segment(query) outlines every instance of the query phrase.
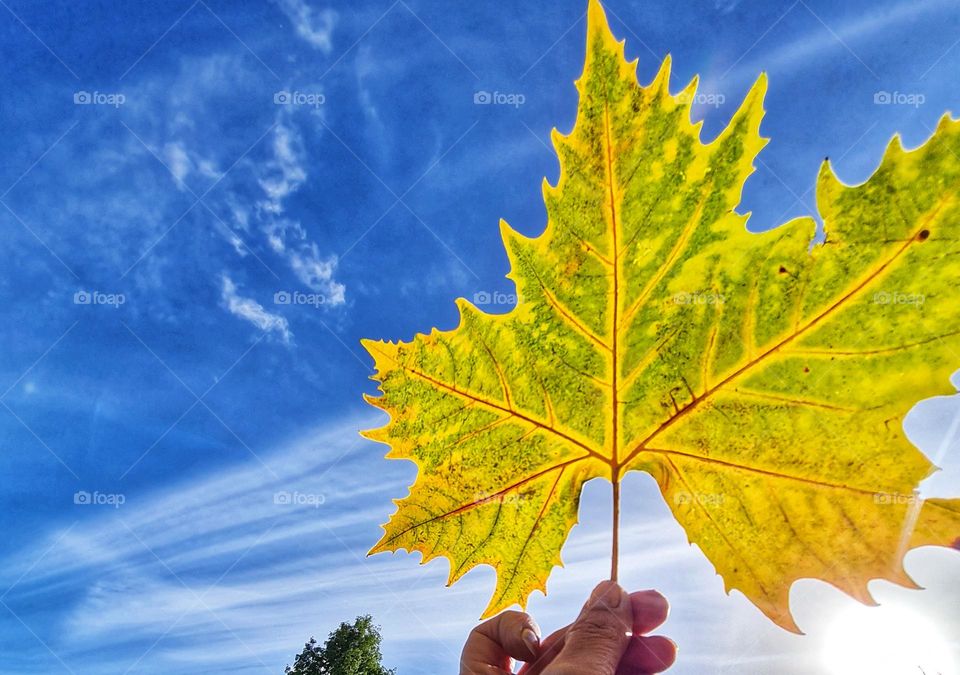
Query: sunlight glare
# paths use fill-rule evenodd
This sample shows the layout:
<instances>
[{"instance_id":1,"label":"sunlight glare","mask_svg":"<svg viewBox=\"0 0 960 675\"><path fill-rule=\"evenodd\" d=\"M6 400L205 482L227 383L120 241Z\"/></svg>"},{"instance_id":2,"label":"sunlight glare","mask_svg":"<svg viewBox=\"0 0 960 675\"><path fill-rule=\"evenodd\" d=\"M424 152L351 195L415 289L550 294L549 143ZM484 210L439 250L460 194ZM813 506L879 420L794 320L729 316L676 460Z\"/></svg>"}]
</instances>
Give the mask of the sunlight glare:
<instances>
[{"instance_id":1,"label":"sunlight glare","mask_svg":"<svg viewBox=\"0 0 960 675\"><path fill-rule=\"evenodd\" d=\"M950 644L934 622L920 614L904 608L886 604L880 607L852 606L837 615L827 633L823 650L824 664L827 672L836 675L902 675L908 673L935 675L958 675Z\"/></svg>"}]
</instances>

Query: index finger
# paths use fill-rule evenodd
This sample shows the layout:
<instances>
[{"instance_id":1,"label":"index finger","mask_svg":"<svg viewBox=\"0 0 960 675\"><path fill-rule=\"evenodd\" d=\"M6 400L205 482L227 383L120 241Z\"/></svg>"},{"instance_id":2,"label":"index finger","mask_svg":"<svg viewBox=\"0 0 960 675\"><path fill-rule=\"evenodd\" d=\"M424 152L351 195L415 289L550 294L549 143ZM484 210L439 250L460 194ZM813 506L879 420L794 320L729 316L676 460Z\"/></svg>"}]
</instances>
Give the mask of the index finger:
<instances>
[{"instance_id":1,"label":"index finger","mask_svg":"<svg viewBox=\"0 0 960 675\"><path fill-rule=\"evenodd\" d=\"M633 612L633 635L643 635L653 630L665 622L669 614L669 603L663 595L653 589L635 592L630 594L630 598Z\"/></svg>"}]
</instances>

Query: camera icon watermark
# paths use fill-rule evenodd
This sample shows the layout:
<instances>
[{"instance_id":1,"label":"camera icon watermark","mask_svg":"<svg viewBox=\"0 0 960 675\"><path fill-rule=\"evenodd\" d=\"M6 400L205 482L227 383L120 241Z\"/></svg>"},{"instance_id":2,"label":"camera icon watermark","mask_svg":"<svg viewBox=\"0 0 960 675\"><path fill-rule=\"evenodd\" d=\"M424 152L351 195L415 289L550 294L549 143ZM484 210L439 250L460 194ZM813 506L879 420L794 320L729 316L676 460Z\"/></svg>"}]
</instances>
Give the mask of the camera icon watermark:
<instances>
[{"instance_id":1,"label":"camera icon watermark","mask_svg":"<svg viewBox=\"0 0 960 675\"><path fill-rule=\"evenodd\" d=\"M325 295L318 293L305 293L298 291L277 291L274 295L274 304L281 305L304 305L319 308L327 303Z\"/></svg>"},{"instance_id":2,"label":"camera icon watermark","mask_svg":"<svg viewBox=\"0 0 960 675\"><path fill-rule=\"evenodd\" d=\"M532 495L517 491L512 491L507 493L490 493L478 492L473 495L472 504L478 504L495 503L501 506L513 506L521 509L525 503L532 501Z\"/></svg>"},{"instance_id":3,"label":"camera icon watermark","mask_svg":"<svg viewBox=\"0 0 960 675\"><path fill-rule=\"evenodd\" d=\"M106 105L118 108L126 102L126 98L124 94L120 93L105 93L96 91L90 92L81 90L73 93L73 101L75 105Z\"/></svg>"},{"instance_id":4,"label":"camera icon watermark","mask_svg":"<svg viewBox=\"0 0 960 675\"><path fill-rule=\"evenodd\" d=\"M925 303L926 299L924 294L916 293L905 293L893 291L879 291L874 293L872 302L875 304L882 305L903 305L920 307Z\"/></svg>"},{"instance_id":5,"label":"camera icon watermark","mask_svg":"<svg viewBox=\"0 0 960 675\"><path fill-rule=\"evenodd\" d=\"M918 504L922 499L915 493L908 494L896 493L875 493L873 496L875 504L882 505L909 505Z\"/></svg>"},{"instance_id":6,"label":"camera icon watermark","mask_svg":"<svg viewBox=\"0 0 960 675\"><path fill-rule=\"evenodd\" d=\"M681 292L677 293L672 296L672 303L680 305L722 305L726 301L722 294L706 291L696 291L694 292Z\"/></svg>"},{"instance_id":7,"label":"camera icon watermark","mask_svg":"<svg viewBox=\"0 0 960 675\"><path fill-rule=\"evenodd\" d=\"M498 305L514 306L520 303L521 299L517 294L509 293L505 293L497 291L480 291L473 294L473 303L475 306Z\"/></svg>"},{"instance_id":8,"label":"camera icon watermark","mask_svg":"<svg viewBox=\"0 0 960 675\"><path fill-rule=\"evenodd\" d=\"M719 93L712 93L698 92L691 95L684 91L677 95L677 99L681 104L700 105L706 105L718 108L724 104L726 100L725 94Z\"/></svg>"},{"instance_id":9,"label":"camera icon watermark","mask_svg":"<svg viewBox=\"0 0 960 675\"><path fill-rule=\"evenodd\" d=\"M526 98L524 94L520 93L505 93L496 91L492 92L481 90L475 92L473 96L473 101L475 105L509 105L518 108L526 102Z\"/></svg>"},{"instance_id":10,"label":"camera icon watermark","mask_svg":"<svg viewBox=\"0 0 960 675\"><path fill-rule=\"evenodd\" d=\"M118 308L126 302L125 294L119 293L105 293L98 291L88 291L80 289L73 294L73 303L76 305L103 305Z\"/></svg>"},{"instance_id":11,"label":"camera icon watermark","mask_svg":"<svg viewBox=\"0 0 960 675\"><path fill-rule=\"evenodd\" d=\"M317 493L304 493L297 491L280 491L273 494L273 504L283 506L310 506L317 508L325 503L325 495Z\"/></svg>"},{"instance_id":12,"label":"camera icon watermark","mask_svg":"<svg viewBox=\"0 0 960 675\"><path fill-rule=\"evenodd\" d=\"M124 494L118 493L102 493L98 491L90 492L82 490L73 494L73 504L84 506L90 505L95 506L112 506L117 509L126 502L126 498Z\"/></svg>"},{"instance_id":13,"label":"camera icon watermark","mask_svg":"<svg viewBox=\"0 0 960 675\"><path fill-rule=\"evenodd\" d=\"M292 92L284 90L274 93L273 100L275 105L286 105L309 106L318 108L325 103L325 95L321 93L317 93L294 91Z\"/></svg>"},{"instance_id":14,"label":"camera icon watermark","mask_svg":"<svg viewBox=\"0 0 960 675\"><path fill-rule=\"evenodd\" d=\"M685 491L679 491L674 495L673 500L676 505L697 504L705 506L717 506L723 503L725 499L725 495L718 493L696 493Z\"/></svg>"}]
</instances>

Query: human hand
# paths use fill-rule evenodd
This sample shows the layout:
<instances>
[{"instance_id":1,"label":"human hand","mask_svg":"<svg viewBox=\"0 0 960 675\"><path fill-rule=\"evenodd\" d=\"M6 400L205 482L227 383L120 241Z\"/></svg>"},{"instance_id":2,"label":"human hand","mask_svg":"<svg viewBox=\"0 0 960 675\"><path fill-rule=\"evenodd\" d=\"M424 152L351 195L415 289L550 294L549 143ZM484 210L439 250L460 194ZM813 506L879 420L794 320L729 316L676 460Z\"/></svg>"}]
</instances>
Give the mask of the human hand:
<instances>
[{"instance_id":1,"label":"human hand","mask_svg":"<svg viewBox=\"0 0 960 675\"><path fill-rule=\"evenodd\" d=\"M469 636L461 656L460 675L507 675L512 673L513 659L526 662L518 675L643 675L662 672L672 665L676 657L676 645L666 637L644 635L666 621L669 608L666 599L656 591L644 591L628 594L615 582L605 581L598 585L574 623L558 630L541 642L539 627L529 614L513 611L504 612L476 627Z\"/></svg>"}]
</instances>

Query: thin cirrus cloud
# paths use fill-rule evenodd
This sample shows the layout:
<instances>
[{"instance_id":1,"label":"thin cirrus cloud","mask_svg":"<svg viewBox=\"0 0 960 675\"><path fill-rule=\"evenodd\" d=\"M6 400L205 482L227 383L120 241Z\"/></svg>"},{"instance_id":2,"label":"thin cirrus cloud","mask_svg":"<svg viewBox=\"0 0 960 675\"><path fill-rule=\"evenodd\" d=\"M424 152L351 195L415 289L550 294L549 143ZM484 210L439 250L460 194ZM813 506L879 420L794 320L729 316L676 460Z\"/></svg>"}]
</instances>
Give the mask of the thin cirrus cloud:
<instances>
[{"instance_id":1,"label":"thin cirrus cloud","mask_svg":"<svg viewBox=\"0 0 960 675\"><path fill-rule=\"evenodd\" d=\"M383 446L360 439L358 429L374 427L383 420L368 414L326 425L260 456L235 462L185 480L170 478L147 491L126 493L122 506L77 505L72 521L53 526L30 546L0 562L4 604L29 626L56 626L58 639L47 644L80 673L156 673L279 672L311 635L322 638L339 623L370 612L383 629L385 662L413 675L455 671L459 646L474 624L493 586L493 571L482 566L450 588L444 588L449 565L442 559L420 568L418 554L364 556L380 534L378 526L394 509L390 500L404 495L416 472L412 463L382 460ZM818 673L825 619L854 602L820 582L803 582L793 594L795 612L808 637L794 636L774 627L738 593L725 598L720 578L696 547L691 547L649 477L633 473L624 484L622 583L630 589L657 587L674 603L671 618L661 631L681 644L681 660L672 672ZM574 617L590 588L609 572L609 484L599 479L586 484L579 520L562 552L565 565L551 574L547 597L535 592L528 608L548 633ZM941 598L951 583L942 561L950 552L930 549L910 554L907 569L932 590L922 593L885 585L876 589L879 600L907 600L933 617L943 610ZM21 673L30 661L0 664L0 673Z\"/></svg>"},{"instance_id":2,"label":"thin cirrus cloud","mask_svg":"<svg viewBox=\"0 0 960 675\"><path fill-rule=\"evenodd\" d=\"M278 6L291 22L297 35L315 48L325 53L329 53L332 49L332 37L338 14L333 10L328 8L320 9L313 7L303 0L274 0Z\"/></svg>"},{"instance_id":3,"label":"thin cirrus cloud","mask_svg":"<svg viewBox=\"0 0 960 675\"><path fill-rule=\"evenodd\" d=\"M337 279L338 259L315 238L324 236L323 223L307 223L290 214L290 203L309 181L309 158L318 155L303 138L311 115L301 116L294 106L277 105L273 98L274 84L264 90L263 76L240 58L226 54L213 54L200 57L184 57L176 73L149 75L129 89L124 123L131 134L129 142L134 151L126 163L138 163L130 172L158 161L177 190L166 193L155 188L155 203L173 205L177 196L202 200L203 206L196 206L187 217L200 219L229 245L215 254L233 281L241 271L266 272L275 278L273 289L256 288L260 304L271 299L278 286L293 291L299 289L320 294L324 308L333 309L346 303L346 286ZM209 143L212 134L223 132L225 103L238 95L259 102L259 124L250 124L232 135L232 143ZM144 273L162 257L163 242L178 235L178 230L162 222L161 235L143 246L147 252L134 268L134 274ZM237 308L283 335L283 322L268 321L249 304ZM284 266L296 280L286 283L280 275ZM103 132L97 124L90 131ZM222 286L220 278L210 280ZM175 227L187 229L182 222Z\"/></svg>"},{"instance_id":4,"label":"thin cirrus cloud","mask_svg":"<svg viewBox=\"0 0 960 675\"><path fill-rule=\"evenodd\" d=\"M54 186L61 198L54 209L49 200L30 199L25 188L7 197L12 208L87 286L131 293L134 288L149 293L150 307L158 313L173 315L174 295L182 286L181 267L190 265L199 271L190 284L204 284L214 301L222 295L221 270L239 284L242 280L255 300L266 307L277 290L300 290L321 294L327 311L345 304L348 290L338 277L338 260L331 250L326 223L304 221L290 205L310 180L310 165L319 155L315 147L319 133L310 114L273 102L277 84L241 55L216 51L210 54L181 56L171 70L135 71L123 88L126 102L119 110L81 116L29 175L23 185ZM24 229L10 244L28 266L42 272L66 272L56 258L33 255L37 241ZM248 120L239 127L229 112L236 99L250 101ZM269 285L254 282L254 275L269 276ZM76 289L76 279L69 278L66 287Z\"/></svg>"},{"instance_id":5,"label":"thin cirrus cloud","mask_svg":"<svg viewBox=\"0 0 960 675\"><path fill-rule=\"evenodd\" d=\"M278 315L265 310L263 306L252 298L240 296L236 284L226 275L222 275L222 301L227 310L232 314L251 323L260 330L267 333L275 333L286 343L291 342L293 336L286 319Z\"/></svg>"},{"instance_id":6,"label":"thin cirrus cloud","mask_svg":"<svg viewBox=\"0 0 960 675\"><path fill-rule=\"evenodd\" d=\"M749 53L754 58L736 63L722 78L753 80L761 70L785 72L810 68L817 59L832 58L845 52L844 57L859 60L858 51L862 41L889 30L909 26L910 21L924 15L941 11L952 6L950 0L909 0L885 7L878 7L841 22L831 22L829 27L821 23L818 16L804 5L792 5L781 18L792 12L813 14L813 26L811 30L771 49L761 52L762 56L753 54L752 48L744 56Z\"/></svg>"},{"instance_id":7,"label":"thin cirrus cloud","mask_svg":"<svg viewBox=\"0 0 960 675\"><path fill-rule=\"evenodd\" d=\"M121 506L76 505L76 521L52 528L31 548L2 561L3 601L29 625L58 625L62 635L48 645L81 673L149 672L209 673L217 663L228 673L243 665L268 664L277 673L311 634L323 635L339 622L365 610L387 616L382 588L362 573L362 556L376 536L378 513L389 511L389 494L399 493L407 479L403 470L381 472L381 481L369 481L371 462L382 460L357 434L357 429L371 424L367 421L333 424L263 456L262 461L253 458L186 481L172 481L147 493L126 493ZM34 616L34 612L68 596L71 600L58 616ZM0 672L21 672L14 663L4 662Z\"/></svg>"},{"instance_id":8,"label":"thin cirrus cloud","mask_svg":"<svg viewBox=\"0 0 960 675\"><path fill-rule=\"evenodd\" d=\"M370 414L319 429L272 452L182 482L170 481L143 494L125 493L122 506L77 505L76 521L53 528L27 549L2 562L4 602L28 624L41 625L34 608L52 606L51 597L71 599L56 616L42 619L59 627L60 637L49 644L63 660L84 673L144 672L149 673L279 672L312 634L321 638L340 622L370 611L383 628L385 661L412 673L448 672L455 666L459 643L474 624L493 577L488 567L471 573L451 589L444 588L448 568L444 561L420 569L417 556L384 554L367 559L364 554L380 535L378 526L392 510L390 499L403 495L415 472L411 463L383 461L381 446L360 439L356 430L377 425ZM565 550L568 566L549 605L536 604L545 627L565 620L606 566L604 532L585 532ZM626 560L636 572L682 563L690 549L681 541L673 541L657 520L627 526L625 534L648 545ZM599 519L597 501L592 499L589 519ZM13 663L0 666L0 673L19 672Z\"/></svg>"},{"instance_id":9,"label":"thin cirrus cloud","mask_svg":"<svg viewBox=\"0 0 960 675\"><path fill-rule=\"evenodd\" d=\"M301 135L290 123L279 120L274 128L271 148L273 156L260 167L260 175L257 180L264 196L256 203L255 212L270 247L277 255L283 256L301 283L310 289L322 294L326 306L335 307L345 303L346 286L335 279L337 259L334 255L322 256L316 242L310 241L304 228L300 222L284 216L286 199L301 189L308 176L305 166L305 152Z\"/></svg>"}]
</instances>

